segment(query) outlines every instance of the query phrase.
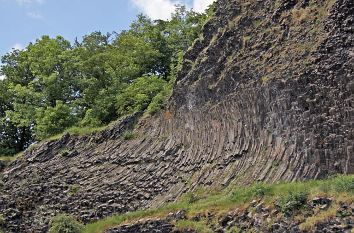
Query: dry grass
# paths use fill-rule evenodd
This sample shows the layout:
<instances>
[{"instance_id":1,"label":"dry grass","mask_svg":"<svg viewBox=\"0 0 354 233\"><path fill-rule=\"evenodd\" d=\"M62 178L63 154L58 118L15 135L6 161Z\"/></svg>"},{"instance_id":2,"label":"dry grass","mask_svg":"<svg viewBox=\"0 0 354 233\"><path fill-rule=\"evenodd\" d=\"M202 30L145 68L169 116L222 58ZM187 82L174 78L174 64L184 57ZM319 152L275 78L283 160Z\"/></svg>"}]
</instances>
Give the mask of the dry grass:
<instances>
[{"instance_id":1,"label":"dry grass","mask_svg":"<svg viewBox=\"0 0 354 233\"><path fill-rule=\"evenodd\" d=\"M335 217L336 213L337 205L332 205L330 208L324 211L318 211L318 213L306 219L303 223L299 225L300 230L305 231L312 231L316 228L315 227L316 224L332 217Z\"/></svg>"},{"instance_id":2,"label":"dry grass","mask_svg":"<svg viewBox=\"0 0 354 233\"><path fill-rule=\"evenodd\" d=\"M211 233L213 232L212 229L209 228L206 223L202 221L196 222L188 220L182 220L176 222L176 229L181 230L194 230L199 233Z\"/></svg>"}]
</instances>

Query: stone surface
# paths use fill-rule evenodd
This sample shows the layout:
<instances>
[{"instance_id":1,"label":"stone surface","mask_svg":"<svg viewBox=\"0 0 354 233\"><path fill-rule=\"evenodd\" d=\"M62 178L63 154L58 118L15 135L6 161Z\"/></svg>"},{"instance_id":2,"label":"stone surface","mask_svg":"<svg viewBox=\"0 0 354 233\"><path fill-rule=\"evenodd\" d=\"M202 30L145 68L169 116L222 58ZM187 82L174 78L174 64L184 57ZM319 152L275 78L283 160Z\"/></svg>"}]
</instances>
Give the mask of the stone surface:
<instances>
[{"instance_id":1,"label":"stone surface","mask_svg":"<svg viewBox=\"0 0 354 233\"><path fill-rule=\"evenodd\" d=\"M173 230L173 225L165 221L157 220L151 220L145 222L127 225L123 225L119 227L108 230L106 233L157 233L171 233Z\"/></svg>"},{"instance_id":2,"label":"stone surface","mask_svg":"<svg viewBox=\"0 0 354 233\"><path fill-rule=\"evenodd\" d=\"M350 0L310 1L288 0L275 1L271 0L254 1L232 0L218 0L215 17L205 25L202 36L187 53L167 110L155 117L138 121L135 128L136 138L128 141L121 138L121 134L128 128L132 128L138 116L128 117L105 131L87 136L63 136L60 140L42 143L35 148L27 151L22 158L14 162L2 173L4 185L0 192L0 211L5 220L3 227L6 232L46 232L51 217L58 213L67 213L75 215L85 223L111 215L160 205L168 201L174 201L184 193L200 186L226 186L232 182L247 183L258 181L274 182L280 180L292 181L313 178L322 178L335 173L354 173L354 120L353 116L354 64L354 2ZM274 227L274 232L282 232L289 227L287 223L279 222Z\"/></svg>"},{"instance_id":3,"label":"stone surface","mask_svg":"<svg viewBox=\"0 0 354 233\"><path fill-rule=\"evenodd\" d=\"M225 214L219 218L218 225L215 225L215 219L211 219L208 221L206 216L192 217L192 221L197 222L206 221L206 226L210 228L213 232L219 232L223 233L228 232L235 232L230 229L237 229L242 231L240 232L249 232L247 231L266 233L305 233L310 232L323 233L351 233L354 228L354 216L352 212L354 209L343 202L337 210L337 217L329 217L314 223L310 230L301 229L301 224L307 219L299 220L294 216L288 219L281 214L272 218L267 217L270 210L264 210L256 212L252 210L257 209L254 205L249 205L248 208L242 210L238 209ZM150 232L173 233L179 232L183 233L196 232L191 229L178 229L172 220L164 220L158 219L156 220L148 220L127 224L107 230L106 233L130 233ZM312 213L309 217L319 214L313 211L316 207L310 203L304 206L302 211L306 210ZM341 214L344 209L347 214Z\"/></svg>"}]
</instances>

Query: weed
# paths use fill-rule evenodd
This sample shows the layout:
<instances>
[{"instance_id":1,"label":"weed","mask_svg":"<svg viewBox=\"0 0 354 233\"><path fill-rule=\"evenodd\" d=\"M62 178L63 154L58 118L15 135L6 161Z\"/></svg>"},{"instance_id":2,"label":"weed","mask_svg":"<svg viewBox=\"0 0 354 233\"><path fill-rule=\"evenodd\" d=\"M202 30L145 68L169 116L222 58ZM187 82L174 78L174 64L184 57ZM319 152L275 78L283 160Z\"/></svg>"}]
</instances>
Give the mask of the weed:
<instances>
[{"instance_id":1,"label":"weed","mask_svg":"<svg viewBox=\"0 0 354 233\"><path fill-rule=\"evenodd\" d=\"M225 232L228 233L240 233L243 231L241 229L235 226L230 228Z\"/></svg>"},{"instance_id":2,"label":"weed","mask_svg":"<svg viewBox=\"0 0 354 233\"><path fill-rule=\"evenodd\" d=\"M194 230L199 233L212 233L213 231L209 228L205 222L201 221L197 222L188 220L181 220L176 223L176 228L179 230Z\"/></svg>"},{"instance_id":3,"label":"weed","mask_svg":"<svg viewBox=\"0 0 354 233\"><path fill-rule=\"evenodd\" d=\"M70 186L69 187L69 194L71 195L75 195L80 190L80 186L75 184Z\"/></svg>"},{"instance_id":4,"label":"weed","mask_svg":"<svg viewBox=\"0 0 354 233\"><path fill-rule=\"evenodd\" d=\"M125 140L130 140L135 138L135 135L132 131L128 130L126 131L122 134L122 138Z\"/></svg>"},{"instance_id":5,"label":"weed","mask_svg":"<svg viewBox=\"0 0 354 233\"><path fill-rule=\"evenodd\" d=\"M62 149L62 151L61 149L59 153L60 155L61 156L66 157L70 154L70 150L66 149Z\"/></svg>"},{"instance_id":6,"label":"weed","mask_svg":"<svg viewBox=\"0 0 354 233\"><path fill-rule=\"evenodd\" d=\"M349 192L354 193L354 177L350 176L348 176L338 175L339 176L335 176L333 179L332 185L334 190L337 192Z\"/></svg>"},{"instance_id":7,"label":"weed","mask_svg":"<svg viewBox=\"0 0 354 233\"><path fill-rule=\"evenodd\" d=\"M83 225L74 218L74 217L61 214L63 215L58 215L53 218L50 224L50 226L49 233L61 233L65 232L72 233L81 233L83 229Z\"/></svg>"},{"instance_id":8,"label":"weed","mask_svg":"<svg viewBox=\"0 0 354 233\"><path fill-rule=\"evenodd\" d=\"M0 214L0 226L4 224L5 223L5 219L3 215L4 214ZM0 230L1 230L1 229L0 228Z\"/></svg>"},{"instance_id":9,"label":"weed","mask_svg":"<svg viewBox=\"0 0 354 233\"><path fill-rule=\"evenodd\" d=\"M316 224L322 221L332 217L336 216L336 207L333 207L332 205L332 207L326 210L327 211L320 212L317 214L308 218L302 223L299 226L300 230L305 231L313 231Z\"/></svg>"},{"instance_id":10,"label":"weed","mask_svg":"<svg viewBox=\"0 0 354 233\"><path fill-rule=\"evenodd\" d=\"M279 204L282 212L287 215L291 215L297 210L299 210L304 207L307 202L308 198L308 193L304 191L299 191L301 192L291 192L287 195L279 200Z\"/></svg>"}]
</instances>

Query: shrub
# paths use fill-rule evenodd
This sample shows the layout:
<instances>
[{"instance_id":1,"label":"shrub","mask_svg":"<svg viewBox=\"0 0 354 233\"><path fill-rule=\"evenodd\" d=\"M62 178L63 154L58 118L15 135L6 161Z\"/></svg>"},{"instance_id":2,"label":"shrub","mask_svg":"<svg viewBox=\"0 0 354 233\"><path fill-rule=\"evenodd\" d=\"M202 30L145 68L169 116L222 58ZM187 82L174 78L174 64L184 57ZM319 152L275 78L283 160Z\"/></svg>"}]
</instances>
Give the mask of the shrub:
<instances>
[{"instance_id":1,"label":"shrub","mask_svg":"<svg viewBox=\"0 0 354 233\"><path fill-rule=\"evenodd\" d=\"M58 134L62 132L66 129L74 125L77 121L76 116L72 113L72 109L62 101L57 101L55 107L48 107L45 109L41 108L37 109L36 118L37 124L35 128L37 138L41 140L54 135Z\"/></svg>"},{"instance_id":2,"label":"shrub","mask_svg":"<svg viewBox=\"0 0 354 233\"><path fill-rule=\"evenodd\" d=\"M142 77L137 79L128 87L121 93L117 97L116 105L117 111L118 116L122 116L136 112L144 111L149 105L155 96L162 92L167 84L167 82L157 77L154 76L150 77ZM161 102L157 99L156 101Z\"/></svg>"},{"instance_id":3,"label":"shrub","mask_svg":"<svg viewBox=\"0 0 354 233\"><path fill-rule=\"evenodd\" d=\"M162 109L165 103L165 98L162 93L159 93L153 98L151 103L149 105L147 109L147 113L151 115L153 115L158 112Z\"/></svg>"},{"instance_id":4,"label":"shrub","mask_svg":"<svg viewBox=\"0 0 354 233\"><path fill-rule=\"evenodd\" d=\"M83 224L79 223L74 217L63 214L62 214L54 217L51 222L50 225L49 233L79 233L83 231Z\"/></svg>"},{"instance_id":5,"label":"shrub","mask_svg":"<svg viewBox=\"0 0 354 233\"><path fill-rule=\"evenodd\" d=\"M228 233L240 233L243 231L241 229L235 226L230 228L225 232Z\"/></svg>"},{"instance_id":6,"label":"shrub","mask_svg":"<svg viewBox=\"0 0 354 233\"><path fill-rule=\"evenodd\" d=\"M80 126L87 127L97 127L101 125L102 125L102 123L98 117L93 110L94 109L88 109L85 114L85 116L80 123Z\"/></svg>"},{"instance_id":7,"label":"shrub","mask_svg":"<svg viewBox=\"0 0 354 233\"><path fill-rule=\"evenodd\" d=\"M0 190L2 190L4 188L5 184L3 180L3 178L1 174L0 175Z\"/></svg>"},{"instance_id":8,"label":"shrub","mask_svg":"<svg viewBox=\"0 0 354 233\"><path fill-rule=\"evenodd\" d=\"M75 184L76 185L73 185L69 186L69 194L71 195L75 195L80 190L80 186Z\"/></svg>"},{"instance_id":9,"label":"shrub","mask_svg":"<svg viewBox=\"0 0 354 233\"><path fill-rule=\"evenodd\" d=\"M354 177L352 176L348 176L338 175L340 176L336 176L333 181L333 187L335 191L340 192L354 192Z\"/></svg>"},{"instance_id":10,"label":"shrub","mask_svg":"<svg viewBox=\"0 0 354 233\"><path fill-rule=\"evenodd\" d=\"M131 131L125 131L122 136L123 139L126 140L130 140L134 138L135 136L133 132Z\"/></svg>"},{"instance_id":11,"label":"shrub","mask_svg":"<svg viewBox=\"0 0 354 233\"><path fill-rule=\"evenodd\" d=\"M290 215L295 211L300 209L304 207L304 206L307 202L308 198L308 193L304 192L300 191L302 192L291 192L287 195L285 197L281 198L279 204L282 212L286 214L286 215Z\"/></svg>"},{"instance_id":12,"label":"shrub","mask_svg":"<svg viewBox=\"0 0 354 233\"><path fill-rule=\"evenodd\" d=\"M70 154L70 150L66 149L62 149L60 152L60 155L64 157L66 157Z\"/></svg>"},{"instance_id":13,"label":"shrub","mask_svg":"<svg viewBox=\"0 0 354 233\"><path fill-rule=\"evenodd\" d=\"M171 82L159 93L153 98L147 109L147 113L150 115L153 115L157 113L162 110L165 106L168 100L172 93L172 88L173 84L170 83L173 83L174 83L172 78Z\"/></svg>"},{"instance_id":14,"label":"shrub","mask_svg":"<svg viewBox=\"0 0 354 233\"><path fill-rule=\"evenodd\" d=\"M4 224L5 223L5 219L3 215L3 214L0 214L0 226ZM0 231L1 233L1 228Z\"/></svg>"}]
</instances>

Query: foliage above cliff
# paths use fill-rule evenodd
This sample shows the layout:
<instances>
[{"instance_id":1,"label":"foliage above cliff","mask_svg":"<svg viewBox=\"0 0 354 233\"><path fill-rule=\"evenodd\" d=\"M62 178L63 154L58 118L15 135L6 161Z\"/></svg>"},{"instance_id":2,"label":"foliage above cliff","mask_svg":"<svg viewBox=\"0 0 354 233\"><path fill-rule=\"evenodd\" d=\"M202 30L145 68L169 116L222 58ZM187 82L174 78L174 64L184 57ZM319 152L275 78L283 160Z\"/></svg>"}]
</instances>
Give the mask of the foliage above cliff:
<instances>
[{"instance_id":1,"label":"foliage above cliff","mask_svg":"<svg viewBox=\"0 0 354 233\"><path fill-rule=\"evenodd\" d=\"M51 38L45 36L30 44L23 50L14 50L2 58L3 65L0 71L7 79L0 81L0 154L13 154L26 148L35 141L40 140L61 132L68 128L76 126L87 127L95 127L106 124L124 115L149 108L149 112L153 113L164 104L164 100L169 94L181 56L198 36L202 26L207 18L207 14L199 14L179 6L170 21L154 21L140 14L131 25L130 29L117 34L103 34L99 32L95 32L84 37L82 42L77 41L73 44L61 37Z\"/></svg>"}]
</instances>

